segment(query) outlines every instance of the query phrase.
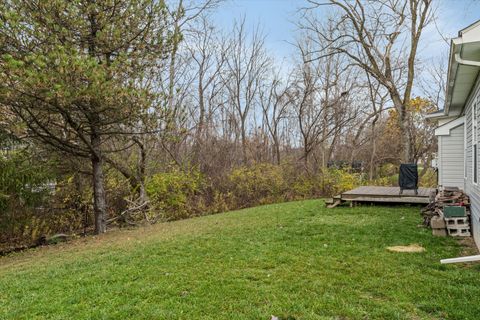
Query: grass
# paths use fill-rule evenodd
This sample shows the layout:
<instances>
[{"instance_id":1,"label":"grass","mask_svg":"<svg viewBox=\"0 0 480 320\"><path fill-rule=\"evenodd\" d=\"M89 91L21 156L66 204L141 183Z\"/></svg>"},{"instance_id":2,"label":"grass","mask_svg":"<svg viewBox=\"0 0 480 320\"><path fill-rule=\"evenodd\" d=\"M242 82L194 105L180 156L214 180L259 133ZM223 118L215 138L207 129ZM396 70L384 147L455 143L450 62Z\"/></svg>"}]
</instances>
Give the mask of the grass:
<instances>
[{"instance_id":1,"label":"grass","mask_svg":"<svg viewBox=\"0 0 480 320\"><path fill-rule=\"evenodd\" d=\"M440 265L439 259L464 254L466 249L452 238L433 238L428 230L416 226L420 223L419 207L366 207L325 209L322 201L315 200L258 207L222 214L156 225L135 230L116 231L99 237L84 239L0 258L0 319L270 319L271 315L294 319L479 319L480 265ZM416 242L427 249L422 253L393 253L386 250L387 246L411 244Z\"/></svg>"}]
</instances>

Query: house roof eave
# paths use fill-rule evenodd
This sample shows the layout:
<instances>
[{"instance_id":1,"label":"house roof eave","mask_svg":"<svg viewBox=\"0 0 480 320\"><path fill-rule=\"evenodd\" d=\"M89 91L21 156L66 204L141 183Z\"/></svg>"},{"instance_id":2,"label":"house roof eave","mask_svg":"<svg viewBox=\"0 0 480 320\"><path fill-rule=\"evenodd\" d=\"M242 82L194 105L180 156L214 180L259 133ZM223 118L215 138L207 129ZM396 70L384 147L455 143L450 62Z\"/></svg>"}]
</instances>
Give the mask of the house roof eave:
<instances>
[{"instance_id":1,"label":"house roof eave","mask_svg":"<svg viewBox=\"0 0 480 320\"><path fill-rule=\"evenodd\" d=\"M460 114L477 79L480 68L480 56L477 51L480 43L480 19L469 26L459 31L459 36L451 40L447 78L447 85L444 110L445 116L452 116ZM464 50L470 51L470 57L464 58ZM475 55L472 58L472 48Z\"/></svg>"}]
</instances>

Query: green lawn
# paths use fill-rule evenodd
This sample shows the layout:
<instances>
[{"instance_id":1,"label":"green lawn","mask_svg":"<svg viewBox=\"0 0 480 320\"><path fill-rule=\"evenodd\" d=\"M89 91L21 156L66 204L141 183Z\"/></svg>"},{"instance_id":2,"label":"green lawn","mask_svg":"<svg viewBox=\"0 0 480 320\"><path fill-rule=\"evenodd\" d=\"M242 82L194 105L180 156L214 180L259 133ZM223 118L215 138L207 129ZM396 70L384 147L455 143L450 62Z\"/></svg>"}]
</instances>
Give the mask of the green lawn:
<instances>
[{"instance_id":1,"label":"green lawn","mask_svg":"<svg viewBox=\"0 0 480 320\"><path fill-rule=\"evenodd\" d=\"M0 319L270 319L271 315L294 319L480 319L480 265L440 265L439 259L469 253L452 238L433 238L428 230L416 226L420 223L419 207L366 207L325 209L322 201L317 200L265 206L137 229L112 232L104 236L80 240L0 258ZM384 247L417 243L427 248L424 253L390 253Z\"/></svg>"}]
</instances>

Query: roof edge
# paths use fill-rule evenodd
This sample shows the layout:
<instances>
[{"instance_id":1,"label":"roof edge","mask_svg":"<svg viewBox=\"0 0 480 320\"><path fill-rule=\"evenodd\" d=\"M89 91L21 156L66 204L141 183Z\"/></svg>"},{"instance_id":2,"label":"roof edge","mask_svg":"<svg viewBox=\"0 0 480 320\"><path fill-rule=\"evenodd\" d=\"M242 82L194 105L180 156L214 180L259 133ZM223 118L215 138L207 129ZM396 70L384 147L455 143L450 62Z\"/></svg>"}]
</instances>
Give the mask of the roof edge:
<instances>
[{"instance_id":1,"label":"roof edge","mask_svg":"<svg viewBox=\"0 0 480 320\"><path fill-rule=\"evenodd\" d=\"M459 37L462 37L463 33L466 32L471 31L469 30L476 28L474 27L480 26L480 20L478 20L474 22L466 27L462 29L458 32Z\"/></svg>"},{"instance_id":2,"label":"roof edge","mask_svg":"<svg viewBox=\"0 0 480 320\"><path fill-rule=\"evenodd\" d=\"M435 136L446 136L450 135L450 131L453 129L462 125L465 123L465 116L461 116L453 120L442 125L435 129Z\"/></svg>"}]
</instances>

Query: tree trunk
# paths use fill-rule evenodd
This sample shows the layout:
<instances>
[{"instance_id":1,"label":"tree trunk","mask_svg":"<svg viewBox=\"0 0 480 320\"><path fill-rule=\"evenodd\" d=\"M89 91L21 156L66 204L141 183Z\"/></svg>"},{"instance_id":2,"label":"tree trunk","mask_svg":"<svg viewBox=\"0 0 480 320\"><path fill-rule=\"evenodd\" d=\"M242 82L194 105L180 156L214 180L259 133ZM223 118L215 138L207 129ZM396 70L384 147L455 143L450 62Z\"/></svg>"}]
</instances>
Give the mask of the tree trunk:
<instances>
[{"instance_id":1,"label":"tree trunk","mask_svg":"<svg viewBox=\"0 0 480 320\"><path fill-rule=\"evenodd\" d=\"M376 150L376 143L375 138L373 138L372 143L372 152L370 157L369 174L369 180L373 180L375 167L374 165Z\"/></svg>"},{"instance_id":2,"label":"tree trunk","mask_svg":"<svg viewBox=\"0 0 480 320\"><path fill-rule=\"evenodd\" d=\"M91 159L92 163L93 182L94 200L95 230L96 234L106 233L106 202L104 186L103 164L103 160L99 149L100 143L100 138L97 136L92 136L92 146L96 149Z\"/></svg>"},{"instance_id":3,"label":"tree trunk","mask_svg":"<svg viewBox=\"0 0 480 320\"><path fill-rule=\"evenodd\" d=\"M308 140L306 136L304 134L303 141L303 153L304 167L306 172L308 173L308 159L310 151L308 145Z\"/></svg>"},{"instance_id":4,"label":"tree trunk","mask_svg":"<svg viewBox=\"0 0 480 320\"><path fill-rule=\"evenodd\" d=\"M335 150L336 143L338 139L338 132L334 132L336 133L334 134L330 145L327 150L326 157L326 159L327 165L329 161L332 160L333 156L333 154Z\"/></svg>"},{"instance_id":5,"label":"tree trunk","mask_svg":"<svg viewBox=\"0 0 480 320\"><path fill-rule=\"evenodd\" d=\"M248 161L247 148L247 142L245 124L245 120L242 116L241 123L241 135L242 153L242 161L244 165L246 165Z\"/></svg>"},{"instance_id":6,"label":"tree trunk","mask_svg":"<svg viewBox=\"0 0 480 320\"><path fill-rule=\"evenodd\" d=\"M407 101L403 102L397 92L392 92L391 90L390 95L391 96L396 110L398 114L398 122L400 138L402 148L402 152L401 163L412 163L413 159L412 158L411 137L408 128L408 124Z\"/></svg>"},{"instance_id":7,"label":"tree trunk","mask_svg":"<svg viewBox=\"0 0 480 320\"><path fill-rule=\"evenodd\" d=\"M369 178L369 180L373 180L375 167L374 164L376 153L376 124L379 118L379 114L377 114L372 122L371 127L372 142L372 146L370 158Z\"/></svg>"},{"instance_id":8,"label":"tree trunk","mask_svg":"<svg viewBox=\"0 0 480 320\"><path fill-rule=\"evenodd\" d=\"M400 125L399 124L400 129L400 133L402 145L402 162L405 163L411 163L413 162L412 155L410 134L408 128L408 120L405 111L405 114L399 119Z\"/></svg>"},{"instance_id":9,"label":"tree trunk","mask_svg":"<svg viewBox=\"0 0 480 320\"><path fill-rule=\"evenodd\" d=\"M146 155L142 148L140 152L140 159L137 170L133 171L127 166L123 165L119 162L114 161L108 157L104 157L103 160L109 164L120 173L127 179L130 185L132 193L137 194L140 202L143 203L149 201L149 199L145 189L145 170L146 160L145 162Z\"/></svg>"},{"instance_id":10,"label":"tree trunk","mask_svg":"<svg viewBox=\"0 0 480 320\"><path fill-rule=\"evenodd\" d=\"M278 138L275 138L275 144L274 148L275 146L275 151L276 155L277 165L280 165L281 163L281 162L280 145L278 141Z\"/></svg>"},{"instance_id":11,"label":"tree trunk","mask_svg":"<svg viewBox=\"0 0 480 320\"><path fill-rule=\"evenodd\" d=\"M145 186L146 172L147 154L145 148L144 143L141 142L139 138L135 138L134 142L135 141L139 148L139 159L137 171L136 182L138 186L139 190L139 199L141 203L144 203L149 201Z\"/></svg>"},{"instance_id":12,"label":"tree trunk","mask_svg":"<svg viewBox=\"0 0 480 320\"><path fill-rule=\"evenodd\" d=\"M202 73L200 73L199 80L198 90L199 104L199 117L197 129L195 135L195 140L193 146L193 154L192 158L194 164L200 164L200 158L201 150L203 143L203 136L205 124L205 115L206 113L204 100L203 87Z\"/></svg>"}]
</instances>

